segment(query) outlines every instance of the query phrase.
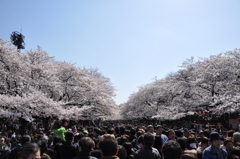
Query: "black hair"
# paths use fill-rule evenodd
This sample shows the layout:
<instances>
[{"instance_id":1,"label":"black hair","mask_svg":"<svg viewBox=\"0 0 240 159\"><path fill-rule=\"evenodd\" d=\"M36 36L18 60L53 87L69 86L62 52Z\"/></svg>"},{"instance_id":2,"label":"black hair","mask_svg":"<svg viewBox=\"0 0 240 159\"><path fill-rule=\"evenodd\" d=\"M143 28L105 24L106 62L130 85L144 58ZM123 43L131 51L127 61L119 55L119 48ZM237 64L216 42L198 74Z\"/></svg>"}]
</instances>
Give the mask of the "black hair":
<instances>
[{"instance_id":1,"label":"black hair","mask_svg":"<svg viewBox=\"0 0 240 159\"><path fill-rule=\"evenodd\" d=\"M114 129L112 128L111 128L107 130L107 134L113 134L114 133Z\"/></svg>"},{"instance_id":2,"label":"black hair","mask_svg":"<svg viewBox=\"0 0 240 159\"><path fill-rule=\"evenodd\" d=\"M38 153L36 152L40 151L40 149L37 143L26 143L20 150L18 154L18 158L28 159L26 158L28 158L30 154L34 153Z\"/></svg>"},{"instance_id":3,"label":"black hair","mask_svg":"<svg viewBox=\"0 0 240 159\"><path fill-rule=\"evenodd\" d=\"M143 137L143 139L144 145L148 146L152 146L153 145L155 140L155 136L153 134L149 133L145 133Z\"/></svg>"},{"instance_id":4,"label":"black hair","mask_svg":"<svg viewBox=\"0 0 240 159\"><path fill-rule=\"evenodd\" d=\"M183 138L178 138L176 141L178 142L180 146L183 151L186 149L186 140Z\"/></svg>"},{"instance_id":5,"label":"black hair","mask_svg":"<svg viewBox=\"0 0 240 159\"><path fill-rule=\"evenodd\" d=\"M163 153L164 158L169 159L179 159L182 154L182 150L178 142L173 140L171 140L163 144L162 151L162 155Z\"/></svg>"},{"instance_id":6,"label":"black hair","mask_svg":"<svg viewBox=\"0 0 240 159\"><path fill-rule=\"evenodd\" d=\"M102 131L98 128L94 128L93 131L94 132L95 132L99 135L101 132Z\"/></svg>"},{"instance_id":7,"label":"black hair","mask_svg":"<svg viewBox=\"0 0 240 159\"><path fill-rule=\"evenodd\" d=\"M31 137L28 135L23 135L23 136L20 141L21 141L22 146L23 145L27 143L30 143L31 141Z\"/></svg>"},{"instance_id":8,"label":"black hair","mask_svg":"<svg viewBox=\"0 0 240 159\"><path fill-rule=\"evenodd\" d=\"M111 156L116 155L118 147L118 144L116 139L114 138L105 138L102 140L100 140L99 145L99 147L102 152L104 156Z\"/></svg>"},{"instance_id":9,"label":"black hair","mask_svg":"<svg viewBox=\"0 0 240 159\"><path fill-rule=\"evenodd\" d=\"M139 143L145 144L143 142L143 135L140 135L137 140L138 144Z\"/></svg>"},{"instance_id":10,"label":"black hair","mask_svg":"<svg viewBox=\"0 0 240 159\"><path fill-rule=\"evenodd\" d=\"M36 143L39 145L40 149L41 157L43 154L44 153L45 153L47 149L47 145L48 146L46 141L44 140L40 140Z\"/></svg>"},{"instance_id":11,"label":"black hair","mask_svg":"<svg viewBox=\"0 0 240 159\"><path fill-rule=\"evenodd\" d=\"M135 129L131 129L130 132L131 135L135 135L136 134L136 130Z\"/></svg>"},{"instance_id":12,"label":"black hair","mask_svg":"<svg viewBox=\"0 0 240 159\"><path fill-rule=\"evenodd\" d=\"M62 143L62 138L58 136L54 136L53 140L53 144L54 146L58 143Z\"/></svg>"},{"instance_id":13,"label":"black hair","mask_svg":"<svg viewBox=\"0 0 240 159\"><path fill-rule=\"evenodd\" d=\"M162 143L163 145L162 140L162 139L160 135L156 135L155 137L155 141L153 147L157 149L159 152L160 153L161 153Z\"/></svg>"},{"instance_id":14,"label":"black hair","mask_svg":"<svg viewBox=\"0 0 240 159\"><path fill-rule=\"evenodd\" d=\"M95 142L89 137L85 137L81 138L79 142L79 146L81 147L82 151L91 151L95 146Z\"/></svg>"},{"instance_id":15,"label":"black hair","mask_svg":"<svg viewBox=\"0 0 240 159\"><path fill-rule=\"evenodd\" d=\"M65 140L71 141L72 139L73 141L74 136L75 135L71 132L66 132L65 135Z\"/></svg>"}]
</instances>

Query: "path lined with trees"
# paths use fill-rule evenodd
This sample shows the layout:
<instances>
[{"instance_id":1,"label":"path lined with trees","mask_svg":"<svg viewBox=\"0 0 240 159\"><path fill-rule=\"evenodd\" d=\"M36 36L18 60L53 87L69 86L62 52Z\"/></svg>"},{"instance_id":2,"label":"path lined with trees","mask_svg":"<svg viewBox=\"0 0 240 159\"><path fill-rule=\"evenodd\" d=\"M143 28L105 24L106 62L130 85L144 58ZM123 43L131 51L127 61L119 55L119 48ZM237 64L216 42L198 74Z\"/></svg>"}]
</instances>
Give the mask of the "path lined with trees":
<instances>
[{"instance_id":1,"label":"path lined with trees","mask_svg":"<svg viewBox=\"0 0 240 159\"><path fill-rule=\"evenodd\" d=\"M238 112L240 99L240 49L237 49L195 61L193 57L183 62L180 70L170 74L166 77L162 79L157 79L153 82L143 86L136 92L130 95L129 100L119 108L114 101L115 89L109 78L102 75L97 69L76 67L75 65L64 61L57 61L39 46L36 50L27 50L22 54L9 42L0 38L0 113L1 118L10 119L19 119L24 122L30 122L35 119L46 120L54 119L81 120L89 120L91 121L100 119L107 120L121 119L124 120L146 119L169 120L177 120L189 116L200 119L210 120L224 115L226 117L231 113Z\"/></svg>"}]
</instances>

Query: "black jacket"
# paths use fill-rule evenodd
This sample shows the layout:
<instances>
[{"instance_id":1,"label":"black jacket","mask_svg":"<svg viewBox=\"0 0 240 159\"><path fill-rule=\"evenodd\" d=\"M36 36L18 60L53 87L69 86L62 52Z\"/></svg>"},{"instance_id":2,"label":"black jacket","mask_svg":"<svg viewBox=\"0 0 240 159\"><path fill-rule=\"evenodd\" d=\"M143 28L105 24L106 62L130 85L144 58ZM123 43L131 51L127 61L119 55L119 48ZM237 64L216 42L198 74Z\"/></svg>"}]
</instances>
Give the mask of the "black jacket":
<instances>
[{"instance_id":1,"label":"black jacket","mask_svg":"<svg viewBox=\"0 0 240 159\"><path fill-rule=\"evenodd\" d=\"M59 146L58 150L57 151L57 159L71 159L78 155L78 148L71 143L73 142L67 141L64 143L62 144L64 145Z\"/></svg>"},{"instance_id":2,"label":"black jacket","mask_svg":"<svg viewBox=\"0 0 240 159\"><path fill-rule=\"evenodd\" d=\"M98 159L96 157L90 156L90 151L82 151L84 152L79 152L79 155L78 156L73 158L74 159Z\"/></svg>"},{"instance_id":3,"label":"black jacket","mask_svg":"<svg viewBox=\"0 0 240 159\"><path fill-rule=\"evenodd\" d=\"M144 146L143 148L138 150L135 155L134 158L135 159L161 159L161 157L158 150L155 148L148 146Z\"/></svg>"}]
</instances>

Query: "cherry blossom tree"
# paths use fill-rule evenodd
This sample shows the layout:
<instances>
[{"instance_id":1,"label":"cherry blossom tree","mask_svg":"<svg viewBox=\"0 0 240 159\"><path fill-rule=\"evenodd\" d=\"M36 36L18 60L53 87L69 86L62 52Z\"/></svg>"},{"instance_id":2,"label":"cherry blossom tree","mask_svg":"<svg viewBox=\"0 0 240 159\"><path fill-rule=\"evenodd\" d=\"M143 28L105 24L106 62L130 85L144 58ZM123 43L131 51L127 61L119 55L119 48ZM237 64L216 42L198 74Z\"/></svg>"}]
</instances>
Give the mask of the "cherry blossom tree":
<instances>
[{"instance_id":1,"label":"cherry blossom tree","mask_svg":"<svg viewBox=\"0 0 240 159\"><path fill-rule=\"evenodd\" d=\"M181 69L176 72L171 74L163 79L157 80L140 88L136 93L132 94L122 108L122 114L129 118L136 116L140 118L146 116L154 117L165 120L168 119L178 119L187 115L192 115L200 111L204 111L210 115L213 114L221 115L227 112L233 112L240 108L239 105L239 77L240 79L239 70L239 64L240 52L239 48L234 50L211 56L209 58L201 59L197 61L193 58L188 59L182 63Z\"/></svg>"},{"instance_id":2,"label":"cherry blossom tree","mask_svg":"<svg viewBox=\"0 0 240 159\"><path fill-rule=\"evenodd\" d=\"M110 79L105 77L95 69L81 69L70 63L57 61L46 52L39 47L35 50L30 50L20 54L9 42L0 39L0 98L2 99L0 103L0 114L2 117L13 118L20 118L30 122L36 117L40 118L55 117L62 119L77 119L85 117L90 117L93 119L103 116L113 115L113 111L116 109L116 105L113 99L115 90L110 81Z\"/></svg>"}]
</instances>

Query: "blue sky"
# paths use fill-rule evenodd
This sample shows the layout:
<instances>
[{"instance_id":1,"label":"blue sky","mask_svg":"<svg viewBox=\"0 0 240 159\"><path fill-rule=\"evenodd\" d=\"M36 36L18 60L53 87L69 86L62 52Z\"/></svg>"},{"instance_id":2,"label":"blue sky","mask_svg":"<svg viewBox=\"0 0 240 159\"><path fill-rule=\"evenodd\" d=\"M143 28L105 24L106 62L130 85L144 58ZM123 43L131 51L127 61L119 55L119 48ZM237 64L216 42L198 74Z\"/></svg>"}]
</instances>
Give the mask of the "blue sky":
<instances>
[{"instance_id":1,"label":"blue sky","mask_svg":"<svg viewBox=\"0 0 240 159\"><path fill-rule=\"evenodd\" d=\"M74 63L79 67L87 67L98 68L103 75L110 78L112 83L117 88L115 101L118 104L126 102L130 94L137 91L140 86L152 82L155 77L162 79L171 72L176 72L183 61L193 56L196 58L203 57L203 58L240 47L240 0L234 0L229 1L223 0L0 0L0 37L6 40L10 40L10 34L14 31L21 31L25 38L26 50L36 49L38 45L48 52L50 56L55 56L56 60Z\"/></svg>"}]
</instances>

